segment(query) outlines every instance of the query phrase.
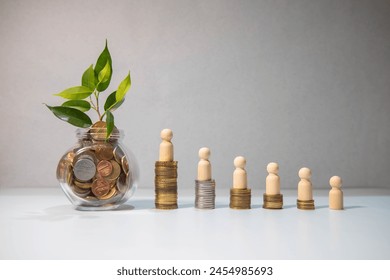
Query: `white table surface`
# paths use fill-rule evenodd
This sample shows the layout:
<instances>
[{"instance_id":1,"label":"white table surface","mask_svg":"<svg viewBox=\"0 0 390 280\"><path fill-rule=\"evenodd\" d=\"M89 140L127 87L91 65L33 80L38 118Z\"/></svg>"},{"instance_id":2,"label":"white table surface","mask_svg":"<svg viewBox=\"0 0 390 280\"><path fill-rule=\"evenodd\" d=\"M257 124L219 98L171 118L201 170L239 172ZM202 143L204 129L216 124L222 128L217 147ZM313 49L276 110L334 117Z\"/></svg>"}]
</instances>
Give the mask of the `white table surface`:
<instances>
[{"instance_id":1,"label":"white table surface","mask_svg":"<svg viewBox=\"0 0 390 280\"><path fill-rule=\"evenodd\" d=\"M228 190L221 190L217 200L217 208L213 210L194 210L192 189L179 192L179 209L167 211L154 209L154 192L153 188L139 190L120 210L110 211L78 211L74 209L59 187L55 188L34 188L0 189L0 259L390 259L390 189L373 189L364 191L344 189L344 198L345 210L341 211L328 210L327 190L315 192L320 194L315 197L316 211L305 211L296 209L295 204L296 198L294 190L284 191L284 210L268 210L260 208L262 203L260 194L252 197L252 210L233 210L228 208Z\"/></svg>"}]
</instances>

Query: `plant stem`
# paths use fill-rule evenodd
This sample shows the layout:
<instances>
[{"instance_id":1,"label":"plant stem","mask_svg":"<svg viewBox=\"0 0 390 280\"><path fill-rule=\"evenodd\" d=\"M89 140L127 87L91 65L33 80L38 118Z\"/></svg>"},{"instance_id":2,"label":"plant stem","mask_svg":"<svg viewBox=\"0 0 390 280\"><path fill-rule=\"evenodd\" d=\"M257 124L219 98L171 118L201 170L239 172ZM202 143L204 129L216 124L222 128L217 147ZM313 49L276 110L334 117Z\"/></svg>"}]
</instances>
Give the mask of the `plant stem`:
<instances>
[{"instance_id":1,"label":"plant stem","mask_svg":"<svg viewBox=\"0 0 390 280\"><path fill-rule=\"evenodd\" d=\"M98 114L99 119L101 122L102 118L102 117L100 113L99 106L99 92L95 91L96 105L96 109L98 110L96 110Z\"/></svg>"},{"instance_id":2,"label":"plant stem","mask_svg":"<svg viewBox=\"0 0 390 280\"><path fill-rule=\"evenodd\" d=\"M90 103L92 108L96 111L97 111L97 109L90 95L89 97Z\"/></svg>"},{"instance_id":3,"label":"plant stem","mask_svg":"<svg viewBox=\"0 0 390 280\"><path fill-rule=\"evenodd\" d=\"M102 117L99 110L99 104L98 95L99 93L95 91L93 93L95 97L96 101L96 106L91 97L92 96L89 97L91 106L92 110L93 108L97 113L100 121L101 119L102 121Z\"/></svg>"}]
</instances>

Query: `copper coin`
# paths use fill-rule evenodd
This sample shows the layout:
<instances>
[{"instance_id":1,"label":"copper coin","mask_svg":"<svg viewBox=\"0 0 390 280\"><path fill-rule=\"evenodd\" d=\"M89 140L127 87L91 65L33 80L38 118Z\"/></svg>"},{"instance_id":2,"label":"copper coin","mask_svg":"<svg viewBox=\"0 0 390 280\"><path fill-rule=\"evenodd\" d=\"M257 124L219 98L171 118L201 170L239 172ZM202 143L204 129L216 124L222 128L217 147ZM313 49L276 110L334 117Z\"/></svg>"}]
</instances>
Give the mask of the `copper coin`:
<instances>
[{"instance_id":1,"label":"copper coin","mask_svg":"<svg viewBox=\"0 0 390 280\"><path fill-rule=\"evenodd\" d=\"M93 182L92 187L92 191L95 196L100 197L106 195L110 190L110 185L106 180L102 179L97 179Z\"/></svg>"},{"instance_id":2,"label":"copper coin","mask_svg":"<svg viewBox=\"0 0 390 280\"><path fill-rule=\"evenodd\" d=\"M107 131L106 127L107 127L105 122L101 121L99 121L92 125L90 132L90 133L93 139L99 141L104 141L106 138Z\"/></svg>"},{"instance_id":3,"label":"copper coin","mask_svg":"<svg viewBox=\"0 0 390 280\"><path fill-rule=\"evenodd\" d=\"M117 191L116 188L112 188L106 195L99 197L99 199L104 200L111 198L115 195L116 195Z\"/></svg>"},{"instance_id":4,"label":"copper coin","mask_svg":"<svg viewBox=\"0 0 390 280\"><path fill-rule=\"evenodd\" d=\"M129 164L127 159L126 156L124 156L121 161L123 170L127 176L129 173Z\"/></svg>"},{"instance_id":5,"label":"copper coin","mask_svg":"<svg viewBox=\"0 0 390 280\"><path fill-rule=\"evenodd\" d=\"M106 179L111 181L113 180L116 180L119 176L121 173L121 168L119 164L114 160L111 160L110 163L112 164L112 168L113 168L112 172L108 177L107 175Z\"/></svg>"},{"instance_id":6,"label":"copper coin","mask_svg":"<svg viewBox=\"0 0 390 280\"><path fill-rule=\"evenodd\" d=\"M76 180L73 181L75 182L73 182L75 186L81 189L90 189L92 187L92 183L84 182L80 182Z\"/></svg>"},{"instance_id":7,"label":"copper coin","mask_svg":"<svg viewBox=\"0 0 390 280\"><path fill-rule=\"evenodd\" d=\"M58 164L57 166L57 170L56 175L58 180L63 180L61 179L65 178L65 174L68 167L68 163L65 159L61 159Z\"/></svg>"},{"instance_id":8,"label":"copper coin","mask_svg":"<svg viewBox=\"0 0 390 280\"><path fill-rule=\"evenodd\" d=\"M97 170L100 175L104 177L109 176L112 172L113 168L111 163L109 161L105 160L101 160L98 164L97 166Z\"/></svg>"},{"instance_id":9,"label":"copper coin","mask_svg":"<svg viewBox=\"0 0 390 280\"><path fill-rule=\"evenodd\" d=\"M65 158L70 164L72 164L75 156L75 154L73 151L68 153L67 154Z\"/></svg>"},{"instance_id":10,"label":"copper coin","mask_svg":"<svg viewBox=\"0 0 390 280\"><path fill-rule=\"evenodd\" d=\"M74 193L78 196L80 197L84 197L89 196L87 195L91 192L90 191L89 189L82 189L75 186L73 189Z\"/></svg>"},{"instance_id":11,"label":"copper coin","mask_svg":"<svg viewBox=\"0 0 390 280\"><path fill-rule=\"evenodd\" d=\"M114 150L112 145L108 143L106 144L100 144L95 146L95 151L96 157L100 160L110 160L112 159L114 155L113 152Z\"/></svg>"}]
</instances>

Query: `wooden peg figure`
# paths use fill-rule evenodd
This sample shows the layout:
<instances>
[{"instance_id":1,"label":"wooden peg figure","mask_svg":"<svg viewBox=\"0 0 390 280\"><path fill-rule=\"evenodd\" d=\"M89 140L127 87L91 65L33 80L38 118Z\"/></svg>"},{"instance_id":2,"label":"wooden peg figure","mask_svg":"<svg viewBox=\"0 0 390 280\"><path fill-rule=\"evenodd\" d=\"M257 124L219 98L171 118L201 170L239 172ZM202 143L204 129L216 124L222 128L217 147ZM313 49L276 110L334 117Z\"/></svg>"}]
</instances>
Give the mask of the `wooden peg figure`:
<instances>
[{"instance_id":1,"label":"wooden peg figure","mask_svg":"<svg viewBox=\"0 0 390 280\"><path fill-rule=\"evenodd\" d=\"M267 171L269 174L266 178L266 195L273 195L280 194L280 178L278 174L279 170L279 167L277 163L273 162L272 162L267 165Z\"/></svg>"},{"instance_id":2,"label":"wooden peg figure","mask_svg":"<svg viewBox=\"0 0 390 280\"><path fill-rule=\"evenodd\" d=\"M240 156L239 156L235 158L234 161L235 170L233 174L233 188L238 189L246 189L247 187L247 174L245 168L246 164L246 160L244 157Z\"/></svg>"},{"instance_id":3,"label":"wooden peg figure","mask_svg":"<svg viewBox=\"0 0 390 280\"><path fill-rule=\"evenodd\" d=\"M298 200L302 201L306 201L313 200L312 186L311 179L311 170L308 168L304 167L299 170L300 183L299 181L298 186Z\"/></svg>"},{"instance_id":4,"label":"wooden peg figure","mask_svg":"<svg viewBox=\"0 0 390 280\"><path fill-rule=\"evenodd\" d=\"M198 173L197 180L202 181L206 181L211 180L212 176L211 175L211 165L209 161L210 151L210 149L206 147L204 147L199 150L199 157L200 159L198 165Z\"/></svg>"},{"instance_id":5,"label":"wooden peg figure","mask_svg":"<svg viewBox=\"0 0 390 280\"><path fill-rule=\"evenodd\" d=\"M162 141L160 145L159 156L159 161L173 161L174 155L173 149L173 145L171 142L171 140L173 136L172 130L170 129L163 129L160 134Z\"/></svg>"},{"instance_id":6,"label":"wooden peg figure","mask_svg":"<svg viewBox=\"0 0 390 280\"><path fill-rule=\"evenodd\" d=\"M338 176L333 176L332 178L331 176L329 183L332 188L329 193L329 208L335 210L342 210L344 209L343 204L343 193L341 189L342 181L340 177Z\"/></svg>"}]
</instances>

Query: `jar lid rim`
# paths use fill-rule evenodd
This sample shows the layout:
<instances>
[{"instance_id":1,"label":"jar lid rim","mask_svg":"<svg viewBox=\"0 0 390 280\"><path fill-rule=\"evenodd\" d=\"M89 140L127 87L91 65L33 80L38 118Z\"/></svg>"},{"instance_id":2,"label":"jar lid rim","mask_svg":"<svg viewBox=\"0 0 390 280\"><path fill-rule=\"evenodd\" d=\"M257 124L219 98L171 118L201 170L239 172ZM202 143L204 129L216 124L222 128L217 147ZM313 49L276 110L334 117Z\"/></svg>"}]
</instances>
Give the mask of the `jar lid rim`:
<instances>
[{"instance_id":1,"label":"jar lid rim","mask_svg":"<svg viewBox=\"0 0 390 280\"><path fill-rule=\"evenodd\" d=\"M91 132L91 128L90 127L88 128L78 128L76 129L76 133L77 137L82 137L88 134L91 135L95 135L100 133L96 132ZM113 138L116 139L120 138L124 136L124 131L121 129L114 129L109 138ZM107 129L105 128L99 128L99 130L104 131Z\"/></svg>"}]
</instances>

